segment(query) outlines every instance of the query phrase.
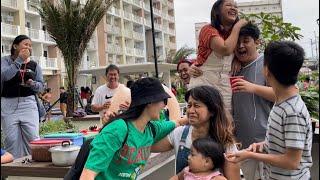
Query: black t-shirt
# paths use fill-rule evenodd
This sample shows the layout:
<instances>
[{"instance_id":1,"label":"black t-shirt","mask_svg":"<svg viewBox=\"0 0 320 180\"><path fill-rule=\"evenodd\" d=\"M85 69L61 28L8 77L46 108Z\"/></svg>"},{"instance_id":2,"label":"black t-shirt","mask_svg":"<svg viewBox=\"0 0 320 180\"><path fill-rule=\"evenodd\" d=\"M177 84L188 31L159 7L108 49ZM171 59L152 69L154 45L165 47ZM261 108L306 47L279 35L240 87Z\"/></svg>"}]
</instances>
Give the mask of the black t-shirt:
<instances>
[{"instance_id":1,"label":"black t-shirt","mask_svg":"<svg viewBox=\"0 0 320 180\"><path fill-rule=\"evenodd\" d=\"M62 92L64 93L60 93L60 103L67 103L67 92Z\"/></svg>"}]
</instances>

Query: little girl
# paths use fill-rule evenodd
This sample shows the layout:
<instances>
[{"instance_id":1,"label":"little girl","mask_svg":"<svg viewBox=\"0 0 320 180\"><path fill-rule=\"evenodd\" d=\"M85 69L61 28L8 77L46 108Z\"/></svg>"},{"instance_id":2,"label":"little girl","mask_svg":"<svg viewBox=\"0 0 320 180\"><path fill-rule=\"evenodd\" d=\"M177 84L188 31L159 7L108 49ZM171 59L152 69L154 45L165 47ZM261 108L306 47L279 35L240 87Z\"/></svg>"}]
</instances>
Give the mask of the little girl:
<instances>
[{"instance_id":1,"label":"little girl","mask_svg":"<svg viewBox=\"0 0 320 180\"><path fill-rule=\"evenodd\" d=\"M210 138L200 138L192 142L191 152L188 158L188 166L181 172L177 175L171 178L170 180L176 180L180 179L189 180L227 180L220 171L224 164L224 149L219 144L215 142Z\"/></svg>"}]
</instances>

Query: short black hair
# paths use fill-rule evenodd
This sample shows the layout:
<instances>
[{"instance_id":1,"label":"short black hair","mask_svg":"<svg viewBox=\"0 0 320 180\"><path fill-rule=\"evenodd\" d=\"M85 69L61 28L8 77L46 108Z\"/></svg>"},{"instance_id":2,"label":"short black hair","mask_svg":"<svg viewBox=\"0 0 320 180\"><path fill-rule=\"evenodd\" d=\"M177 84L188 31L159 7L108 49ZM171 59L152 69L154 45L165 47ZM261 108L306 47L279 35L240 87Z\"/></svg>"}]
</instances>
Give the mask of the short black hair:
<instances>
[{"instance_id":1,"label":"short black hair","mask_svg":"<svg viewBox=\"0 0 320 180\"><path fill-rule=\"evenodd\" d=\"M273 75L278 82L284 86L288 86L293 85L298 81L298 75L299 71L303 64L305 55L303 48L294 42L290 41L273 41L268 44L265 50L264 55L264 64Z\"/></svg>"},{"instance_id":2,"label":"short black hair","mask_svg":"<svg viewBox=\"0 0 320 180\"><path fill-rule=\"evenodd\" d=\"M132 84L133 86L134 81L132 80L128 80L126 84L127 87L130 88L131 88Z\"/></svg>"},{"instance_id":3,"label":"short black hair","mask_svg":"<svg viewBox=\"0 0 320 180\"><path fill-rule=\"evenodd\" d=\"M120 70L119 69L116 65L112 64L111 64L106 68L105 75L107 75L110 70L117 70L118 74L120 74Z\"/></svg>"},{"instance_id":4,"label":"short black hair","mask_svg":"<svg viewBox=\"0 0 320 180\"><path fill-rule=\"evenodd\" d=\"M22 41L26 39L32 40L27 36L25 35L19 35L16 37L15 38L12 44L11 49L11 55L14 55L15 51L14 45L16 44L17 45Z\"/></svg>"},{"instance_id":5,"label":"short black hair","mask_svg":"<svg viewBox=\"0 0 320 180\"><path fill-rule=\"evenodd\" d=\"M64 90L65 88L62 86L59 88Z\"/></svg>"},{"instance_id":6,"label":"short black hair","mask_svg":"<svg viewBox=\"0 0 320 180\"><path fill-rule=\"evenodd\" d=\"M259 39L260 34L260 30L259 30L258 26L249 22L249 23L244 26L240 29L239 36L239 37L242 36L249 36L253 38L255 40Z\"/></svg>"},{"instance_id":7,"label":"short black hair","mask_svg":"<svg viewBox=\"0 0 320 180\"><path fill-rule=\"evenodd\" d=\"M224 154L224 150L223 146L216 142L210 138L206 137L208 138L201 138L194 140L192 144L193 148L203 156L205 157L209 157L212 161L214 166L213 169L222 168L223 168L224 163L225 161Z\"/></svg>"}]
</instances>

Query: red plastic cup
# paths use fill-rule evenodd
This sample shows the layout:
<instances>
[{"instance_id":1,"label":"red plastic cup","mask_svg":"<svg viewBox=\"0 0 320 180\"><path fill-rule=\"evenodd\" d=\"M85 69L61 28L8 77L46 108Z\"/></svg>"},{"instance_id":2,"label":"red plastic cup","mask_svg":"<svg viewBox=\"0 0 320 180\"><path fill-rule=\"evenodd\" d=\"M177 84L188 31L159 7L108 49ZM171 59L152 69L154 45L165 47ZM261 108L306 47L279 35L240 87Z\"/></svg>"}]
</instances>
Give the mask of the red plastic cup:
<instances>
[{"instance_id":1,"label":"red plastic cup","mask_svg":"<svg viewBox=\"0 0 320 180\"><path fill-rule=\"evenodd\" d=\"M230 77L229 77L231 88L234 86L232 85L236 82L232 82L233 80L238 79L244 79L244 76L232 76Z\"/></svg>"}]
</instances>

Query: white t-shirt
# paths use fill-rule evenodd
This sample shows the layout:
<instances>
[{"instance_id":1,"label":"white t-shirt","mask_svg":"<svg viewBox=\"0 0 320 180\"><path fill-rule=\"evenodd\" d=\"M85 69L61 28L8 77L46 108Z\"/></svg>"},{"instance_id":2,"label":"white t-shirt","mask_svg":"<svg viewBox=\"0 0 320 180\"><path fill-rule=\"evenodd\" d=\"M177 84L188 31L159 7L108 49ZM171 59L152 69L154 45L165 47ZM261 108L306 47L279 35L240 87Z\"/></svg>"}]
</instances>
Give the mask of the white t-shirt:
<instances>
[{"instance_id":1,"label":"white t-shirt","mask_svg":"<svg viewBox=\"0 0 320 180\"><path fill-rule=\"evenodd\" d=\"M176 128L168 135L168 137L170 144L174 146L176 157L178 153L178 151L179 145L183 131L185 126L180 126ZM193 129L193 125L192 127L191 125L186 139L185 147L189 148L190 150L192 143L191 134ZM235 144L234 145L229 147L225 149L225 152L230 153L232 153L238 151L238 150Z\"/></svg>"},{"instance_id":2,"label":"white t-shirt","mask_svg":"<svg viewBox=\"0 0 320 180\"><path fill-rule=\"evenodd\" d=\"M114 94L119 88L122 84L119 84L117 88L113 89L111 89L105 84L103 85L98 87L95 92L94 95L92 102L92 105L102 105L106 102L111 100L111 98L110 99L106 99L106 96L111 97L114 95ZM103 110L99 112L100 117L103 117L105 110Z\"/></svg>"}]
</instances>

